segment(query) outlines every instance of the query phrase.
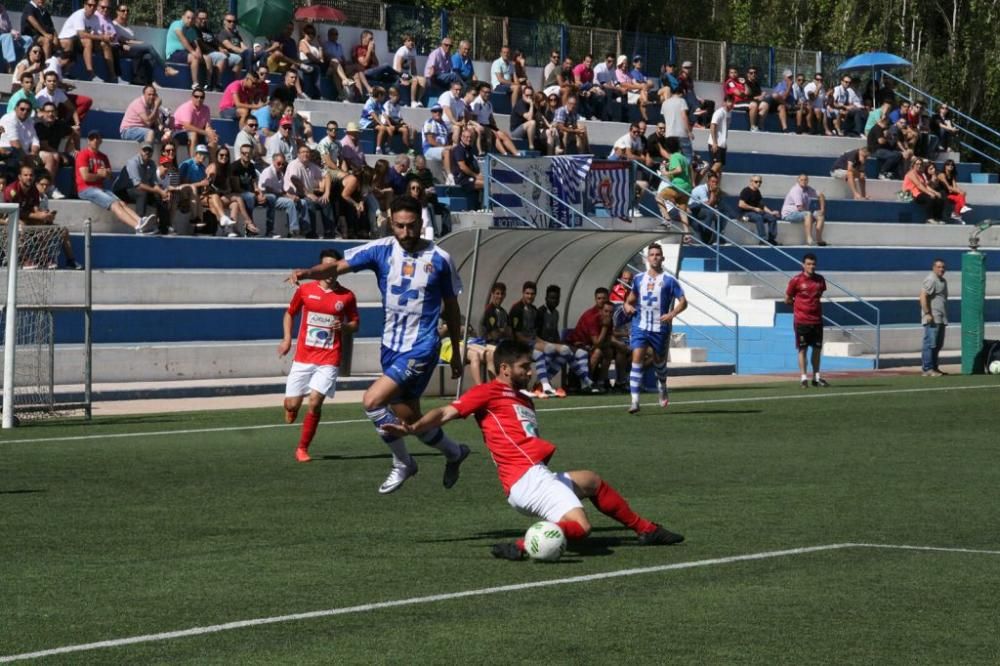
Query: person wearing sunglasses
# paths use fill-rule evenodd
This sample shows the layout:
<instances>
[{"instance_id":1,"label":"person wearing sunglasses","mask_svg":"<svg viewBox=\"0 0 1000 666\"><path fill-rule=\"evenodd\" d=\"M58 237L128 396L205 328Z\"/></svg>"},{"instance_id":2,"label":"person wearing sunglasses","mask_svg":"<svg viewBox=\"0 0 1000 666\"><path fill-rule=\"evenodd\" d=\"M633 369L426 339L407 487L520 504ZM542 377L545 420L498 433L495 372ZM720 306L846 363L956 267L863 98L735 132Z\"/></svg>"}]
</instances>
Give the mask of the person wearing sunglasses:
<instances>
[{"instance_id":1,"label":"person wearing sunglasses","mask_svg":"<svg viewBox=\"0 0 1000 666\"><path fill-rule=\"evenodd\" d=\"M51 57L56 49L57 41L57 35L51 15L47 8L45 0L34 0L24 4L21 15L20 31L23 36L32 39L34 43L43 49L45 59Z\"/></svg>"},{"instance_id":2,"label":"person wearing sunglasses","mask_svg":"<svg viewBox=\"0 0 1000 666\"><path fill-rule=\"evenodd\" d=\"M94 73L94 52L96 47L102 51L112 83L119 82L115 73L113 56L111 50L113 37L102 30L100 18L96 14L98 4L97 0L84 0L82 8L72 13L66 20L58 34L60 48L66 53L82 53L85 67L89 78L98 82L106 82L101 78Z\"/></svg>"},{"instance_id":3,"label":"person wearing sunglasses","mask_svg":"<svg viewBox=\"0 0 1000 666\"><path fill-rule=\"evenodd\" d=\"M219 103L219 114L221 118L237 120L241 127L246 123L248 118L257 110L266 106L266 101L260 101L256 99L255 93L259 80L257 70L250 69L242 79L238 78L228 84L225 89Z\"/></svg>"},{"instance_id":4,"label":"person wearing sunglasses","mask_svg":"<svg viewBox=\"0 0 1000 666\"><path fill-rule=\"evenodd\" d=\"M762 183L762 177L754 174L749 181L749 185L741 191L737 202L739 211L744 221L754 223L756 227L756 233L759 238L759 244L763 245L769 243L777 246L777 223L779 212L768 208L763 201L763 196L760 190Z\"/></svg>"},{"instance_id":5,"label":"person wearing sunglasses","mask_svg":"<svg viewBox=\"0 0 1000 666\"><path fill-rule=\"evenodd\" d=\"M252 51L244 42L237 25L236 15L228 12L223 19L223 26L216 36L217 45L220 51L230 56L234 55L238 57L242 67L248 71L252 70ZM233 69L235 75L237 68L234 64ZM232 58L228 62L233 63Z\"/></svg>"},{"instance_id":6,"label":"person wearing sunglasses","mask_svg":"<svg viewBox=\"0 0 1000 666\"><path fill-rule=\"evenodd\" d=\"M432 83L439 88L449 89L454 82L463 83L462 77L453 71L453 64L451 56L452 50L452 39L446 36L441 41L440 46L429 54L424 71L424 77L428 85Z\"/></svg>"},{"instance_id":7,"label":"person wearing sunglasses","mask_svg":"<svg viewBox=\"0 0 1000 666\"><path fill-rule=\"evenodd\" d=\"M198 87L192 91L190 99L179 106L174 113L174 140L180 144L186 143L189 148L189 154L194 155L195 147L200 144L205 144L213 152L218 144L218 136L211 124L211 115L209 107L205 102L206 92Z\"/></svg>"},{"instance_id":8,"label":"person wearing sunglasses","mask_svg":"<svg viewBox=\"0 0 1000 666\"><path fill-rule=\"evenodd\" d=\"M178 70L166 64L156 49L150 44L137 39L134 32L128 25L130 9L126 4L120 4L114 10L115 14L112 23L120 50L120 54L133 60L133 75L131 83L137 85L145 85L154 82L154 71L161 68L169 78L178 75ZM103 16L107 16L105 7L109 6L110 0L101 0L99 7L99 13Z\"/></svg>"}]
</instances>

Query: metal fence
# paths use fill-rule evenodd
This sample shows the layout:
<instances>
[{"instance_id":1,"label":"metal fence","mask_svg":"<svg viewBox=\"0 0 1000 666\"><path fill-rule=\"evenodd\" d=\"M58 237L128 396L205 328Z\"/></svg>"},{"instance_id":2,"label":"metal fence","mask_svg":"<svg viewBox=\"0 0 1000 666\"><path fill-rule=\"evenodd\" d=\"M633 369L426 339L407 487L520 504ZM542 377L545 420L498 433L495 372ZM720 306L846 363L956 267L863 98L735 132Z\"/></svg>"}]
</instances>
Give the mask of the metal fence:
<instances>
[{"instance_id":1,"label":"metal fence","mask_svg":"<svg viewBox=\"0 0 1000 666\"><path fill-rule=\"evenodd\" d=\"M477 60L491 62L498 57L501 46L508 43L508 21L505 17L448 13L448 32L453 41L464 39L469 41L472 45L472 59Z\"/></svg>"},{"instance_id":2,"label":"metal fence","mask_svg":"<svg viewBox=\"0 0 1000 666\"><path fill-rule=\"evenodd\" d=\"M387 41L391 48L402 43L404 35L411 35L414 39L417 54L426 55L438 46L441 39L442 27L442 15L440 11L420 7L388 5L385 12L385 28L388 34Z\"/></svg>"},{"instance_id":3,"label":"metal fence","mask_svg":"<svg viewBox=\"0 0 1000 666\"><path fill-rule=\"evenodd\" d=\"M567 25L566 30L566 40L564 57L571 56L577 63L587 54L593 54L596 62L602 60L605 53L613 53L618 54L622 53L621 33L618 31L592 28L588 27ZM554 44L554 48L558 48L558 44Z\"/></svg>"},{"instance_id":4,"label":"metal fence","mask_svg":"<svg viewBox=\"0 0 1000 666\"><path fill-rule=\"evenodd\" d=\"M671 40L669 36L645 33L637 33L629 34L622 35L622 52L631 58L637 55L643 57L644 71L647 76L658 77L660 73L662 65L666 64L671 61Z\"/></svg>"},{"instance_id":5,"label":"metal fence","mask_svg":"<svg viewBox=\"0 0 1000 666\"><path fill-rule=\"evenodd\" d=\"M725 76L725 58L726 44L722 42L674 37L674 60L678 65L686 61L692 62L693 68L692 73L694 80L711 81L723 81Z\"/></svg>"},{"instance_id":6,"label":"metal fence","mask_svg":"<svg viewBox=\"0 0 1000 666\"><path fill-rule=\"evenodd\" d=\"M293 0L296 7L303 6L322 5L336 8L344 12L347 18L345 22L346 25L371 29L384 29L386 22L386 13L389 8L394 6L371 0Z\"/></svg>"},{"instance_id":7,"label":"metal fence","mask_svg":"<svg viewBox=\"0 0 1000 666\"><path fill-rule=\"evenodd\" d=\"M770 87L774 85L772 61L772 49L767 47L745 44L726 43L727 58L726 66L736 66L742 74L751 67L756 67L758 72L758 80L763 87Z\"/></svg>"},{"instance_id":8,"label":"metal fence","mask_svg":"<svg viewBox=\"0 0 1000 666\"><path fill-rule=\"evenodd\" d=\"M772 79L776 85L781 77L782 72L787 68L795 74L803 74L807 80L811 80L819 65L821 52L815 51L790 49L775 47L774 50Z\"/></svg>"},{"instance_id":9,"label":"metal fence","mask_svg":"<svg viewBox=\"0 0 1000 666\"><path fill-rule=\"evenodd\" d=\"M559 51L562 38L562 26L558 24L543 23L530 20L510 18L508 22L508 42L512 50L519 50L524 54L527 66L541 67L547 64L549 60L549 55L553 49Z\"/></svg>"}]
</instances>

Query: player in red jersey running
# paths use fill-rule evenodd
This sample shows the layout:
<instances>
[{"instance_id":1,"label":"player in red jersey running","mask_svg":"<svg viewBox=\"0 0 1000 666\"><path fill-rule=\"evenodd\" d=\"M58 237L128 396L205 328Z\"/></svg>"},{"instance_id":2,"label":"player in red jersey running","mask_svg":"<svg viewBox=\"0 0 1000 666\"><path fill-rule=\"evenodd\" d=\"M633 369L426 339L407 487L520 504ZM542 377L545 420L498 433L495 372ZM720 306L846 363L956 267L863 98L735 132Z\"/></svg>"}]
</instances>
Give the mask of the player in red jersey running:
<instances>
[{"instance_id":1,"label":"player in red jersey running","mask_svg":"<svg viewBox=\"0 0 1000 666\"><path fill-rule=\"evenodd\" d=\"M826 291L826 283L824 278L816 272L817 259L813 253L807 253L803 258L802 266L803 270L789 281L786 291L785 303L793 306L793 319L800 372L800 386L805 389L809 386L806 361L807 348L812 347L811 362L814 375L811 384L815 387L829 387L828 382L819 374L823 340L822 294Z\"/></svg>"},{"instance_id":2,"label":"player in red jersey running","mask_svg":"<svg viewBox=\"0 0 1000 666\"><path fill-rule=\"evenodd\" d=\"M355 295L337 282L335 277L304 284L297 289L283 318L284 337L278 347L279 358L285 356L291 349L293 319L301 310L301 318L293 364L288 374L284 403L286 423L294 423L305 395L309 395L308 410L303 422L295 458L300 462L310 462L308 450L319 423L324 400L335 395L337 378L341 356L341 340L344 332L354 333L357 329L359 320ZM320 264L334 264L342 259L341 253L333 248L320 252Z\"/></svg>"},{"instance_id":3,"label":"player in red jersey running","mask_svg":"<svg viewBox=\"0 0 1000 666\"><path fill-rule=\"evenodd\" d=\"M415 423L384 426L401 436L436 428L451 420L474 415L496 466L499 478L511 506L520 512L557 523L569 540L584 539L592 529L580 500L588 497L598 510L635 531L640 545L666 545L680 543L685 538L636 514L621 495L593 471L581 470L557 473L546 467L557 447L539 436L536 416L528 388L532 382L533 366L530 346L518 341L505 341L498 344L494 354L495 380L473 388L452 404L432 410ZM523 559L525 550L523 538L515 543L499 543L492 547L494 557L515 560Z\"/></svg>"}]
</instances>

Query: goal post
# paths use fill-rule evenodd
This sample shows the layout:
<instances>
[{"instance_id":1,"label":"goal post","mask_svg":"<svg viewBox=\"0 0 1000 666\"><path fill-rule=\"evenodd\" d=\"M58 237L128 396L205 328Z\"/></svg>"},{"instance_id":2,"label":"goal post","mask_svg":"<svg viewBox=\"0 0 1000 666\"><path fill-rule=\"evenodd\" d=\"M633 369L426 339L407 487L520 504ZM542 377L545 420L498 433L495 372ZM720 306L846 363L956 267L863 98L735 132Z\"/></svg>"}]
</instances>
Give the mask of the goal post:
<instances>
[{"instance_id":1,"label":"goal post","mask_svg":"<svg viewBox=\"0 0 1000 666\"><path fill-rule=\"evenodd\" d=\"M91 262L91 222L88 218L84 224L83 270L56 270L60 253L69 246L69 234L65 228L50 224L22 224L18 204L0 204L0 280L6 281L0 293L4 299L0 306L3 323L0 329L3 365L2 428L12 428L26 418L42 418L82 412L88 419L91 415L91 319L92 303ZM83 314L82 344L61 346L57 353L62 362L57 366L56 314L76 311ZM74 353L83 353L82 373L79 356L73 357ZM57 383L62 385L63 393L56 393Z\"/></svg>"}]
</instances>

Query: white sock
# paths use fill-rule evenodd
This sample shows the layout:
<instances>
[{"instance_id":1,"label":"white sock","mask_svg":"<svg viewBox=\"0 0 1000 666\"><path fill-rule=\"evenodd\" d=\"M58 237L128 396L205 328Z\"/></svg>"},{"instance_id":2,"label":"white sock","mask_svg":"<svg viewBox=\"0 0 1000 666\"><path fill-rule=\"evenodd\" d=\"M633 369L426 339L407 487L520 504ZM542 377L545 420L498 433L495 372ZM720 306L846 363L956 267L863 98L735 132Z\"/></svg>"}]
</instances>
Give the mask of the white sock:
<instances>
[{"instance_id":1,"label":"white sock","mask_svg":"<svg viewBox=\"0 0 1000 666\"><path fill-rule=\"evenodd\" d=\"M550 392L554 391L554 389L551 383L547 380L543 380L541 383L542 387L544 391Z\"/></svg>"},{"instance_id":2,"label":"white sock","mask_svg":"<svg viewBox=\"0 0 1000 666\"><path fill-rule=\"evenodd\" d=\"M801 381L807 381L808 379L808 375L804 374L802 374L801 377Z\"/></svg>"},{"instance_id":3,"label":"white sock","mask_svg":"<svg viewBox=\"0 0 1000 666\"><path fill-rule=\"evenodd\" d=\"M461 454L458 444L449 438L440 427L417 436L425 444L437 449L443 453L448 460L456 460Z\"/></svg>"},{"instance_id":4,"label":"white sock","mask_svg":"<svg viewBox=\"0 0 1000 666\"><path fill-rule=\"evenodd\" d=\"M821 375L819 371L816 371L814 375L814 376L817 381L821 379Z\"/></svg>"}]
</instances>

